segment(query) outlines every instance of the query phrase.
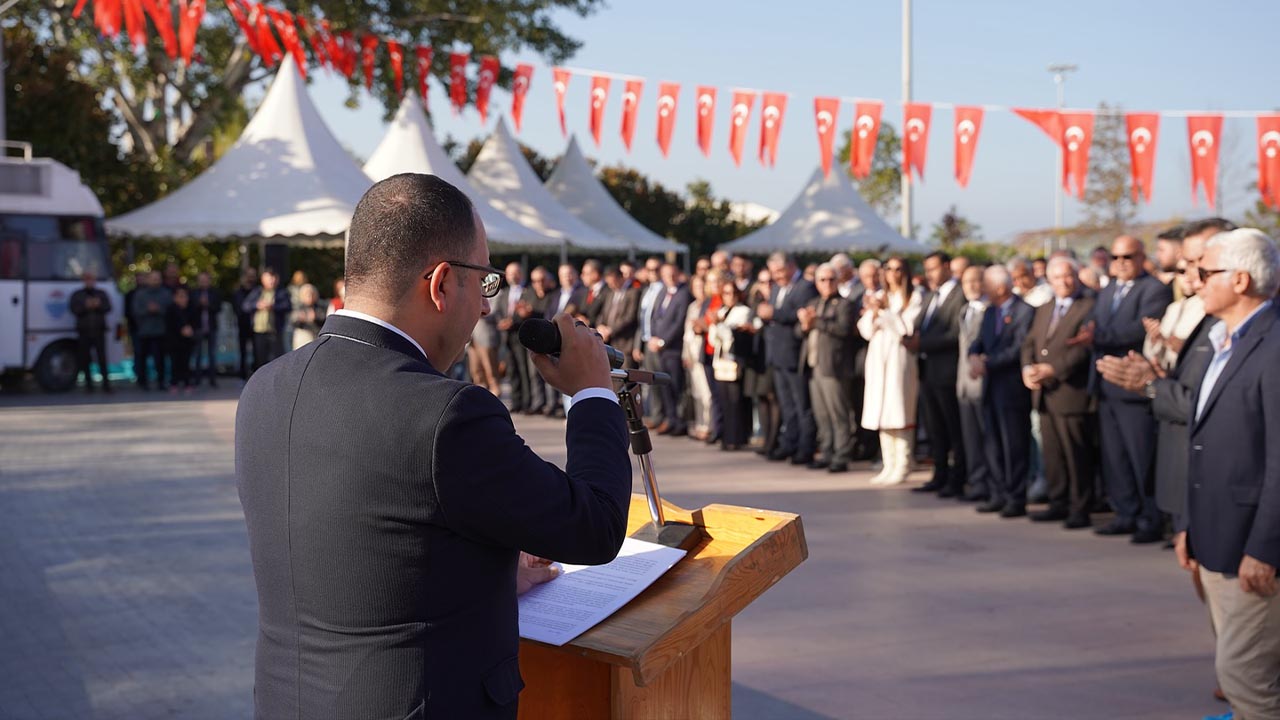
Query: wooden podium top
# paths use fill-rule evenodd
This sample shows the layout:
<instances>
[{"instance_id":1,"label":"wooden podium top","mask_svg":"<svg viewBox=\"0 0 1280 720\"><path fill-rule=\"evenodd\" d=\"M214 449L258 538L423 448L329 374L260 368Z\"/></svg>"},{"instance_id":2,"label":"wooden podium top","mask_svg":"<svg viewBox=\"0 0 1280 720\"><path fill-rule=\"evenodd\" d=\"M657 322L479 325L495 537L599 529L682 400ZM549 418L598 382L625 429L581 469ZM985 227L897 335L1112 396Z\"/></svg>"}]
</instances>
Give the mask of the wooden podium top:
<instances>
[{"instance_id":1,"label":"wooden podium top","mask_svg":"<svg viewBox=\"0 0 1280 720\"><path fill-rule=\"evenodd\" d=\"M666 520L697 524L707 536L676 565L622 609L558 650L631 669L637 686L643 687L660 676L668 667L695 648L771 586L807 558L808 552L800 517L794 514L715 504L691 511L664 502ZM629 535L650 520L645 496L633 493L628 524Z\"/></svg>"}]
</instances>

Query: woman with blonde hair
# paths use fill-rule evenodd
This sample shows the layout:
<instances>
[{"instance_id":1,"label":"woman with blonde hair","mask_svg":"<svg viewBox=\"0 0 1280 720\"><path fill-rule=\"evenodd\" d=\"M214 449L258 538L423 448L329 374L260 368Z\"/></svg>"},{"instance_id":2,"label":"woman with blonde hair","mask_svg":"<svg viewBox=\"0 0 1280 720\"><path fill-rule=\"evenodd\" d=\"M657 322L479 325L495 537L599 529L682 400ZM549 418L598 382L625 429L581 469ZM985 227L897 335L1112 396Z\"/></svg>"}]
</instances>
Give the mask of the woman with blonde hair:
<instances>
[{"instance_id":1,"label":"woman with blonde hair","mask_svg":"<svg viewBox=\"0 0 1280 720\"><path fill-rule=\"evenodd\" d=\"M876 485L890 485L902 483L910 469L911 435L916 423L918 384L917 358L902 342L913 335L922 309L922 295L912 284L910 267L903 258L895 256L888 259L883 266L884 288L874 292L868 291L864 297L862 314L857 325L860 334L868 343L865 365L865 388L861 422L865 429L879 431L883 468L870 482Z\"/></svg>"}]
</instances>

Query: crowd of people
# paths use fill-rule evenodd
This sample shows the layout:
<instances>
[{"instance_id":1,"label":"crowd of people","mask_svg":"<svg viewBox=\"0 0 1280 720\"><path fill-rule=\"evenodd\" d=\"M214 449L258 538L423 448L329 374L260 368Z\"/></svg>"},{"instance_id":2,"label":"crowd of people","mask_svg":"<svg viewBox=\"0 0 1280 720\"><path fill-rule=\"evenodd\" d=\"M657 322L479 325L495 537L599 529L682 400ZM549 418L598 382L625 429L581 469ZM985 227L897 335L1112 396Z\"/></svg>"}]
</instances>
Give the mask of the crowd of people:
<instances>
[{"instance_id":1,"label":"crowd of people","mask_svg":"<svg viewBox=\"0 0 1280 720\"><path fill-rule=\"evenodd\" d=\"M507 265L505 285L473 332L468 361L474 381L501 396L501 378L509 380L512 413L563 415L563 398L541 381L516 337L523 320L568 313L589 324L625 355L629 366L667 372L674 381L647 393L646 424L660 435L685 436L732 451L753 447L770 461L831 473L848 472L853 461L881 460L871 485L902 485L919 454L932 477L913 491L975 503L979 512L1046 523L1173 548L1209 607L1216 636L1220 691L1242 717L1280 717L1280 599L1276 594L1276 568L1280 563L1280 462L1268 448L1280 408L1280 328L1268 337L1280 275L1280 254L1267 235L1211 217L1161 232L1152 258L1138 239L1123 235L1082 262L1068 249L1040 259L984 264L934 251L917 268L900 256L854 262L844 253L802 269L791 255L775 252L758 272L749 258L719 252L697 261L692 275L659 258L607 266L595 260L551 270ZM1094 527L1096 513L1112 513L1108 522Z\"/></svg>"}]
</instances>

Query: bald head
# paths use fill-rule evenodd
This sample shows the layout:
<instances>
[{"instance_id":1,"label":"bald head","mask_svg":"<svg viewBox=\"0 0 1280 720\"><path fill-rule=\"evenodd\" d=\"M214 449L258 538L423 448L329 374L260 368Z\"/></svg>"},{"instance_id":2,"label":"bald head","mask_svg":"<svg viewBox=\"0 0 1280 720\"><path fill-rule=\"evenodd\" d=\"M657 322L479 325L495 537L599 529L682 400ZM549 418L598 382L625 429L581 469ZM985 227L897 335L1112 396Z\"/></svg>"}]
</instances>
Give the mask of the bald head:
<instances>
[{"instance_id":1,"label":"bald head","mask_svg":"<svg viewBox=\"0 0 1280 720\"><path fill-rule=\"evenodd\" d=\"M1111 251L1112 258L1111 267L1112 274L1119 282L1127 282L1137 277L1142 271L1145 260L1145 251L1141 242L1132 236L1122 235L1114 240Z\"/></svg>"}]
</instances>

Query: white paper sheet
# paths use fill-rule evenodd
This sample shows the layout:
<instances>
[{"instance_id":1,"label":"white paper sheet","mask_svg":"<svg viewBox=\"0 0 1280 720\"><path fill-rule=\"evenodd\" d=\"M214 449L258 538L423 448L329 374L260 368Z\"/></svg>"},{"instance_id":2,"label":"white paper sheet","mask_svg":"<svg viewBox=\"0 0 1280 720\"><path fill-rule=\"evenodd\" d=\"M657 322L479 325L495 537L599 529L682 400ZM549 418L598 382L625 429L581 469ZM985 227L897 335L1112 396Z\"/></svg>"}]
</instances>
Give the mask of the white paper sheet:
<instances>
[{"instance_id":1,"label":"white paper sheet","mask_svg":"<svg viewBox=\"0 0 1280 720\"><path fill-rule=\"evenodd\" d=\"M602 566L562 565L561 575L547 583L536 587L519 597L519 628L521 637L558 646L565 644L611 615L659 578L687 553L683 551L627 537L615 561Z\"/></svg>"}]
</instances>

